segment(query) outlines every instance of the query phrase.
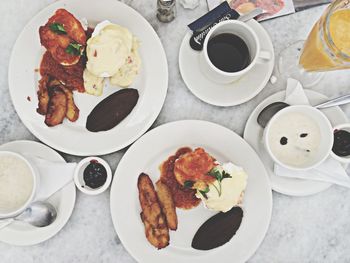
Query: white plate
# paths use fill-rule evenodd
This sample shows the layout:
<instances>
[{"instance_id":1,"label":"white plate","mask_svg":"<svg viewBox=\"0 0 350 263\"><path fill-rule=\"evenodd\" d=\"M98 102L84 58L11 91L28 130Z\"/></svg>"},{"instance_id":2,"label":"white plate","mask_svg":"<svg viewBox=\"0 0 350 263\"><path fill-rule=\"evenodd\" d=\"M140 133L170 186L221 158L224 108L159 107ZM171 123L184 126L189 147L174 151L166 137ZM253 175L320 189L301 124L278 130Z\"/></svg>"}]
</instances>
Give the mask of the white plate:
<instances>
[{"instance_id":1,"label":"white plate","mask_svg":"<svg viewBox=\"0 0 350 263\"><path fill-rule=\"evenodd\" d=\"M58 233L65 225L68 221L72 213L75 204L76 192L74 183L73 181L50 197L47 201L54 205L57 210L57 218L51 225L42 228L38 228L21 222L15 221L8 226L0 230L0 241L13 245L26 246L38 244L49 239ZM6 150L42 158L47 160L59 162L66 162L57 152L43 144L31 141L14 141L1 145L0 150Z\"/></svg>"},{"instance_id":2,"label":"white plate","mask_svg":"<svg viewBox=\"0 0 350 263\"><path fill-rule=\"evenodd\" d=\"M229 84L218 84L210 80L205 76L204 76L199 67L199 59L200 51L196 51L191 48L189 44L189 40L192 34L191 32L186 33L181 45L179 55L179 66L182 77L189 90L198 98L207 103L218 106L232 106L241 104L248 101L257 95L266 85L272 73L274 65L274 49L270 37L263 27L253 19L247 23L255 32L259 38L262 50L270 52L272 56L270 60L263 64L256 64L250 72L237 81Z\"/></svg>"},{"instance_id":3,"label":"white plate","mask_svg":"<svg viewBox=\"0 0 350 263\"><path fill-rule=\"evenodd\" d=\"M275 101L282 101L285 97L285 91L281 91L269 97L259 104L251 114L246 124L244 134L244 138L256 151L264 163L271 180L272 189L280 193L293 196L305 196L318 193L330 187L330 183L307 180L280 177L275 175L273 171L273 162L264 147L262 140L263 129L257 124L257 117L263 108ZM332 107L334 108L323 109L322 111L328 118L333 126L348 122L347 118L343 111L338 107ZM314 91L305 89L305 92L311 104L312 105L316 105L328 99L326 96Z\"/></svg>"},{"instance_id":4,"label":"white plate","mask_svg":"<svg viewBox=\"0 0 350 263\"><path fill-rule=\"evenodd\" d=\"M150 131L131 146L125 154L117 167L111 189L111 213L115 229L124 246L135 259L140 262L165 262L169 263L190 262L244 262L254 253L262 241L267 231L270 221L272 206L272 193L267 175L261 161L252 148L239 136L229 129L210 122L191 120L186 120L165 124ZM248 174L248 182L243 205L244 215L240 228L230 241L221 247L207 251L202 251L191 248L191 242L195 233L202 224L215 213L204 208L202 204L191 210L185 210L177 209L179 225L177 231L171 231L170 238L170 245L164 249L158 250L149 244L145 236L143 223L140 218L140 206L138 197L137 182L138 177L141 172L147 173L155 184L160 175L158 168L161 163L183 146L196 147L202 147L221 162L231 161L245 169Z\"/></svg>"},{"instance_id":5,"label":"white plate","mask_svg":"<svg viewBox=\"0 0 350 263\"><path fill-rule=\"evenodd\" d=\"M149 23L138 13L127 5L115 0L86 0L82 1L76 0L63 0L54 3L41 11L26 25L16 42L11 57L9 68L9 87L12 100L19 117L29 130L39 139L50 146L60 151L75 155L100 155L110 153L121 149L130 144L145 132L150 127L157 117L165 100L168 82L168 71L166 57L161 43L157 35ZM74 124L65 119L63 124L49 128L44 123L44 117L36 113L37 103L37 97L36 92L40 75L33 71L38 68L44 50L40 44L38 30L40 26L45 24L58 8L65 8L78 18L86 18L92 24L105 20L127 27L140 41L140 54L142 61L141 70L135 81L130 87L138 90L140 97L138 103L129 116L114 128L106 132L92 133L85 128L86 119L91 110L103 99L119 89L115 87L108 87L104 89L104 94L100 97L74 92L74 98L80 111L80 118ZM28 95L31 100L27 100Z\"/></svg>"}]
</instances>

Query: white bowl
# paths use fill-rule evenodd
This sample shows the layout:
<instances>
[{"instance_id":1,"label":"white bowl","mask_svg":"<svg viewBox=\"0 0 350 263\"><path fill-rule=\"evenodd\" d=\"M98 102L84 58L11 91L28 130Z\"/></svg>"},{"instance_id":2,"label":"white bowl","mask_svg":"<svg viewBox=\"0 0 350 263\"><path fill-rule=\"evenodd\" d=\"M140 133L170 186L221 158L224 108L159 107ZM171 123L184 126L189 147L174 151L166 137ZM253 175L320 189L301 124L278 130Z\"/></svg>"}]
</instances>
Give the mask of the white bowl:
<instances>
[{"instance_id":1,"label":"white bowl","mask_svg":"<svg viewBox=\"0 0 350 263\"><path fill-rule=\"evenodd\" d=\"M82 192L89 195L97 195L105 191L109 186L112 180L112 172L110 167L107 162L102 159L98 157L89 157L82 159L78 164L75 170L74 177L74 181L77 188ZM83 173L85 169L90 163L93 159L94 160L101 164L105 167L107 173L107 177L105 183L101 186L95 189L91 188L85 184L83 176Z\"/></svg>"},{"instance_id":2,"label":"white bowl","mask_svg":"<svg viewBox=\"0 0 350 263\"><path fill-rule=\"evenodd\" d=\"M36 168L31 162L21 155L17 153L8 151L0 151L0 158L4 157L5 156L10 156L15 158L22 162L29 168L33 181L32 189L29 197L23 205L16 209L11 211L5 212L1 212L0 210L0 218L7 218L14 217L18 215L24 211L31 203L33 200L35 196L35 194L39 184L39 176L38 172Z\"/></svg>"},{"instance_id":3,"label":"white bowl","mask_svg":"<svg viewBox=\"0 0 350 263\"><path fill-rule=\"evenodd\" d=\"M271 119L267 125L264 131L263 139L265 147L270 156L274 162L286 168L293 170L308 170L313 168L317 166L323 162L330 154L332 149L333 143L333 130L331 125L328 119L322 112L311 106L305 105L294 105L285 108L276 113ZM315 123L319 126L321 138L319 147L318 148L318 153L313 158L306 162L302 165L298 166L294 166L289 164L284 163L276 157L272 151L268 140L269 136L270 129L273 123L282 116L289 113L300 113L309 117L315 121Z\"/></svg>"},{"instance_id":4,"label":"white bowl","mask_svg":"<svg viewBox=\"0 0 350 263\"><path fill-rule=\"evenodd\" d=\"M340 162L345 163L350 163L350 155L348 156L340 156L336 155L332 150L330 154L331 156L331 157ZM350 123L344 123L346 124L341 124L334 127L333 130L333 135L336 130L344 130L350 132Z\"/></svg>"}]
</instances>

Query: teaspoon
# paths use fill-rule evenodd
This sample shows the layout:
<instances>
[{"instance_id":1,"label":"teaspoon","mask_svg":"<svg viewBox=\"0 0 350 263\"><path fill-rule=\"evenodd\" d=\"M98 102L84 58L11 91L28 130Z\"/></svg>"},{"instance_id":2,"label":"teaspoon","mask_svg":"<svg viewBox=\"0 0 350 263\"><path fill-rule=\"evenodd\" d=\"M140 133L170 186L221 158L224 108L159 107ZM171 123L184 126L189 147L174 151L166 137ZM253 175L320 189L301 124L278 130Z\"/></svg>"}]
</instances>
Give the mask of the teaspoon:
<instances>
[{"instance_id":1,"label":"teaspoon","mask_svg":"<svg viewBox=\"0 0 350 263\"><path fill-rule=\"evenodd\" d=\"M0 221L0 229L1 229L12 223L14 221L20 221L25 222L37 227L44 227L49 225L54 222L57 216L57 212L54 206L49 203L40 201L38 201L33 203L25 210L19 215L13 218L10 218Z\"/></svg>"},{"instance_id":2,"label":"teaspoon","mask_svg":"<svg viewBox=\"0 0 350 263\"><path fill-rule=\"evenodd\" d=\"M286 107L291 105L284 102L275 102L268 105L262 110L258 116L257 121L260 126L264 128L265 128L270 119L279 111ZM320 104L314 106L315 108L320 109L336 106L342 105L345 104L350 103L350 95L345 95L330 100Z\"/></svg>"}]
</instances>

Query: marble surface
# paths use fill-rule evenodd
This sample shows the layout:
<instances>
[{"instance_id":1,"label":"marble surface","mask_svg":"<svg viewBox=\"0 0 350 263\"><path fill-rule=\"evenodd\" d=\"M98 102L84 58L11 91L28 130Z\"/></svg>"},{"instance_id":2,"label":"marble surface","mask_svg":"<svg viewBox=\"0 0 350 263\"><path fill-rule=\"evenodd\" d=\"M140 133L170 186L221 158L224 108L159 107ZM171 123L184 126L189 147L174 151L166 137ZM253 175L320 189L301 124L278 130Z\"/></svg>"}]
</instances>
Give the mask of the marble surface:
<instances>
[{"instance_id":1,"label":"marble surface","mask_svg":"<svg viewBox=\"0 0 350 263\"><path fill-rule=\"evenodd\" d=\"M248 262L350 262L350 220L350 190L340 187L334 186L314 196L294 198L273 192L273 208L271 224L264 241ZM115 233L109 211L109 191L94 198L78 193L75 209L69 222L56 236L44 243L30 247L17 247L0 243L0 262L105 262L134 262L133 258L126 252ZM239 134L243 133L245 123L250 113L259 102L270 95L284 88L285 80L280 79L273 85L269 83L259 95L250 101L240 106L224 108L211 106L202 102L191 94L181 79L178 67L178 52L187 24L206 12L207 8L205 0L200 0L200 6L194 10L185 10L179 4L177 18L169 24L161 24L155 17L156 1L124 0L124 2L139 11L152 25L160 37L165 49L169 65L169 85L168 94L163 108L153 127L172 121L184 119L202 119L218 123L231 129ZM0 144L19 139L36 140L18 118L11 102L8 89L8 65L12 47L19 33L31 17L53 1L49 0L28 1L24 0L4 0L0 2L1 31L0 46ZM289 44L306 37L310 28L320 15L324 7L318 7L313 9L261 23L270 35L277 54ZM332 97L350 92L350 71L339 71L327 74L322 82L313 89ZM125 150L102 157L110 163L114 171ZM63 154L67 161L76 161L80 158ZM343 106L344 110L349 117L350 106Z\"/></svg>"}]
</instances>

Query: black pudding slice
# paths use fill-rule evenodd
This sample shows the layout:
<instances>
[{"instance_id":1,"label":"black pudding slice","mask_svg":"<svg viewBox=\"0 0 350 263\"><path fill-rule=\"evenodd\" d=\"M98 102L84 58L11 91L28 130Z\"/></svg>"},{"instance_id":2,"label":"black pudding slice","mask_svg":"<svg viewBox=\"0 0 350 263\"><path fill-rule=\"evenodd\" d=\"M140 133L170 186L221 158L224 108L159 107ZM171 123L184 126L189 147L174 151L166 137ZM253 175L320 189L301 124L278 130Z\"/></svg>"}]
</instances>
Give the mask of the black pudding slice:
<instances>
[{"instance_id":1,"label":"black pudding slice","mask_svg":"<svg viewBox=\"0 0 350 263\"><path fill-rule=\"evenodd\" d=\"M109 130L113 128L120 123L123 119L127 117L136 105L139 97L138 91L136 89L126 88L118 91L112 94L100 102L92 111L87 118L86 127L88 131L94 132L105 131Z\"/></svg>"}]
</instances>

